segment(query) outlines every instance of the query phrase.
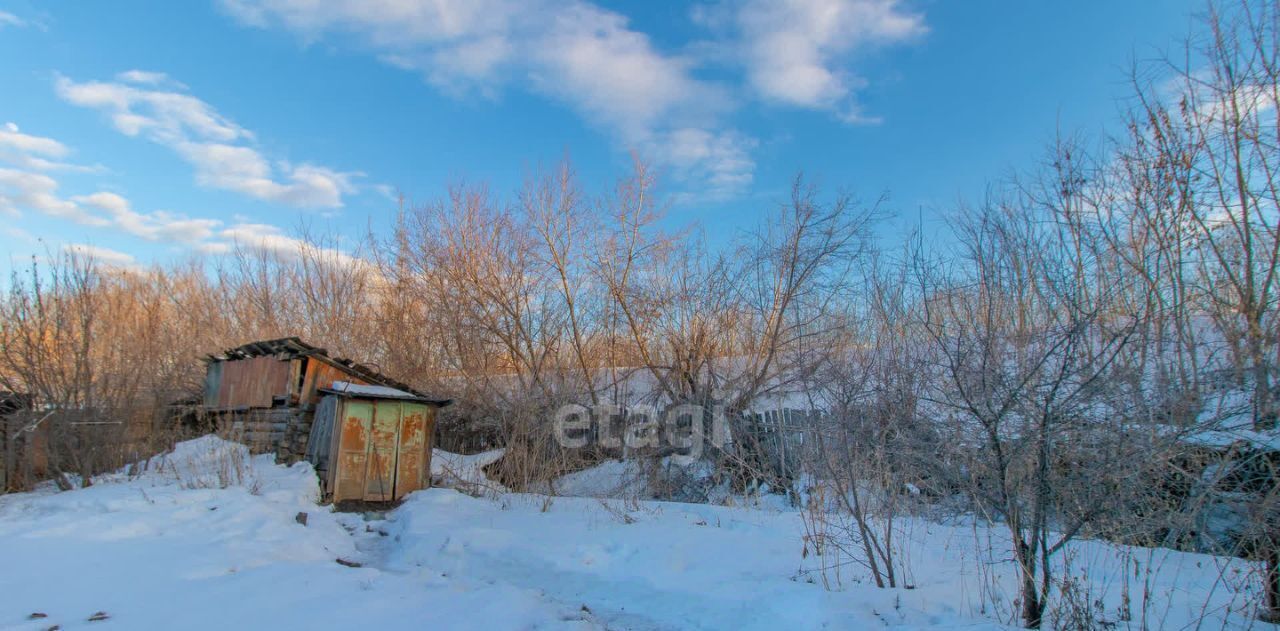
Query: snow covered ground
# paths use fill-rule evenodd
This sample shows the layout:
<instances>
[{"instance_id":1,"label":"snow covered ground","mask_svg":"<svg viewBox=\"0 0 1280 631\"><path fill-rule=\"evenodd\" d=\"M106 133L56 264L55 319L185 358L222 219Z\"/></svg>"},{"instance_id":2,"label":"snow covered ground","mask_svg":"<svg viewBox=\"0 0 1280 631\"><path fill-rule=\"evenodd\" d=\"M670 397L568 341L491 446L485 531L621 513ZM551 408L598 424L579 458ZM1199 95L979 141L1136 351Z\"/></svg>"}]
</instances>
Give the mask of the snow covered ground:
<instances>
[{"instance_id":1,"label":"snow covered ground","mask_svg":"<svg viewBox=\"0 0 1280 631\"><path fill-rule=\"evenodd\" d=\"M249 457L241 447L208 437L180 445L174 454L152 460L145 473L107 475L85 490L0 495L0 629L121 628L126 629L304 628L649 629L728 628L748 629L1003 628L997 610L982 606L984 585L1010 586L1006 561L977 562L978 540L1000 536L995 530L914 522L905 534L913 589L882 590L860 582L857 568L845 568L840 590L824 590L813 555L803 556L803 523L798 513L747 508L490 492L479 498L441 487L414 493L399 509L384 515L342 514L316 505L317 486L309 465L276 466L269 457ZM1138 582L1151 570L1149 591L1158 602L1149 613L1149 628L1184 628L1205 613L1206 628L1247 627L1252 621L1236 613L1252 596L1244 565L1206 556L1139 550ZM1118 610L1125 574L1121 548L1084 542L1071 552L1077 567L1090 566L1086 584L1108 613ZM453 457L446 464L468 478L493 454L479 458ZM88 621L100 611L107 620Z\"/></svg>"}]
</instances>

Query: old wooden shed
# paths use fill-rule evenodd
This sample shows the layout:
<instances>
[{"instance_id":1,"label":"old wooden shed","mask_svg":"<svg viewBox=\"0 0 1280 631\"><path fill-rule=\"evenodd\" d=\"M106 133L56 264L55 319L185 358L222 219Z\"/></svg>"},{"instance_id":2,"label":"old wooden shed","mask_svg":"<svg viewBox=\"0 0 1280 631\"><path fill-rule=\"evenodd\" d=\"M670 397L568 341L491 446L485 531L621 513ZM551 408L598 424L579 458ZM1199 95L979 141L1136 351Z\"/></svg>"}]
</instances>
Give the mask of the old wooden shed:
<instances>
[{"instance_id":1,"label":"old wooden shed","mask_svg":"<svg viewBox=\"0 0 1280 631\"><path fill-rule=\"evenodd\" d=\"M431 397L354 361L329 356L326 350L291 337L246 344L206 358L207 367L202 414L220 429L259 452L274 452L281 461L310 460L316 467L326 494L336 501L346 499L390 501L429 483L429 457L435 423L435 411L451 401Z\"/></svg>"},{"instance_id":2,"label":"old wooden shed","mask_svg":"<svg viewBox=\"0 0 1280 631\"><path fill-rule=\"evenodd\" d=\"M328 496L334 501L395 501L416 490L429 486L431 453L436 413L442 402L393 388L336 382L331 388L322 388L323 397L317 407L308 442L306 457L315 467Z\"/></svg>"}]
</instances>

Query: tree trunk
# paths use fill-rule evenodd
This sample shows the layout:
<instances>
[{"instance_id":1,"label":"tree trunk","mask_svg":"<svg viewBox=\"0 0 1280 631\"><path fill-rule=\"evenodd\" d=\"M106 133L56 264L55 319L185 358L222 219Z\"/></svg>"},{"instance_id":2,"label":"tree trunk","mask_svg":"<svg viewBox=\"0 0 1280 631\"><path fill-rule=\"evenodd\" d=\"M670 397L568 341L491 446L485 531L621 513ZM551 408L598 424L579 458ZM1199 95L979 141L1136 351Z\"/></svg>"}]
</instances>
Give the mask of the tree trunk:
<instances>
[{"instance_id":1,"label":"tree trunk","mask_svg":"<svg viewBox=\"0 0 1280 631\"><path fill-rule=\"evenodd\" d=\"M1033 549L1019 539L1015 544L1019 569L1021 576L1020 598L1022 611L1021 615L1024 627L1030 629L1037 629L1041 628L1044 604L1041 600L1036 579L1035 561Z\"/></svg>"},{"instance_id":2,"label":"tree trunk","mask_svg":"<svg viewBox=\"0 0 1280 631\"><path fill-rule=\"evenodd\" d=\"M1270 380L1270 372L1259 343L1253 352L1253 363L1255 398L1255 429L1261 431L1275 429L1277 418L1272 403Z\"/></svg>"},{"instance_id":3,"label":"tree trunk","mask_svg":"<svg viewBox=\"0 0 1280 631\"><path fill-rule=\"evenodd\" d=\"M1270 622L1280 622L1280 550L1269 544L1269 549L1266 553L1264 562L1265 570L1265 578L1264 583L1265 595L1264 608L1260 615L1263 620Z\"/></svg>"},{"instance_id":4,"label":"tree trunk","mask_svg":"<svg viewBox=\"0 0 1280 631\"><path fill-rule=\"evenodd\" d=\"M1041 628L1043 607L1039 597L1039 593L1034 576L1024 570L1021 592L1023 627L1030 629L1037 629Z\"/></svg>"}]
</instances>

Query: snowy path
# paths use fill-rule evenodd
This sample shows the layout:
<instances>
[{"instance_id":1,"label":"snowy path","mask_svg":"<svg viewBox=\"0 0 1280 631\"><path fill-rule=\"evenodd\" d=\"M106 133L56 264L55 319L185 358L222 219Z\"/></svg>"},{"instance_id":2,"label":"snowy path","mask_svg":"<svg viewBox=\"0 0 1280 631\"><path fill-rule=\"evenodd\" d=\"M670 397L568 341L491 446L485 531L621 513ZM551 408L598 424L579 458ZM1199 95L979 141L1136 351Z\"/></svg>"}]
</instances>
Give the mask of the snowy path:
<instances>
[{"instance_id":1,"label":"snowy path","mask_svg":"<svg viewBox=\"0 0 1280 631\"><path fill-rule=\"evenodd\" d=\"M778 628L789 624L811 629L827 624L843 628L881 626L863 603L846 607L815 585L790 580L800 567L799 520L793 515L771 515L747 510L646 502L641 510L626 511L621 502L611 502L612 512L595 499L559 498L543 513L541 497L507 496L504 503L475 499L445 490L430 490L410 499L390 524L396 549L389 568L430 567L461 580L507 584L536 590L566 607L590 610L592 619L614 628ZM632 524L614 514L627 514Z\"/></svg>"}]
</instances>

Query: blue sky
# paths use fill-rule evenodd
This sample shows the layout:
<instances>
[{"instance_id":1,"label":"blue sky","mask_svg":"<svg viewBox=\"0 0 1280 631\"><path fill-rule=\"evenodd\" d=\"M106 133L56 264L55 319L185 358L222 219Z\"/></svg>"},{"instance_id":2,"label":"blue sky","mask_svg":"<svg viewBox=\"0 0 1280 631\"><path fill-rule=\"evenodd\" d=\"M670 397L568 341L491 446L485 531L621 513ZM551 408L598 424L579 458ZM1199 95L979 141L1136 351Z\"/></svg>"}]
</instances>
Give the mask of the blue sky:
<instances>
[{"instance_id":1,"label":"blue sky","mask_svg":"<svg viewBox=\"0 0 1280 631\"><path fill-rule=\"evenodd\" d=\"M498 195L513 192L528 173L569 154L588 191L604 191L638 152L659 169L672 205L667 221L675 225L697 223L719 236L750 228L781 198L791 177L800 170L830 189L845 189L869 199L887 191L893 226L940 217L958 199L978 196L988 181L1040 159L1056 131L1100 131L1115 123L1130 63L1177 47L1203 3L1189 0L1080 0L1068 3L979 0L751 0L702 3L469 0L244 0L64 3L0 0L0 248L4 267L62 248L90 248L108 262L132 264L224 252L234 245L289 251L299 226L357 241L367 226L385 231L396 210L395 190L418 202L438 198L451 182L485 182Z\"/></svg>"}]
</instances>

